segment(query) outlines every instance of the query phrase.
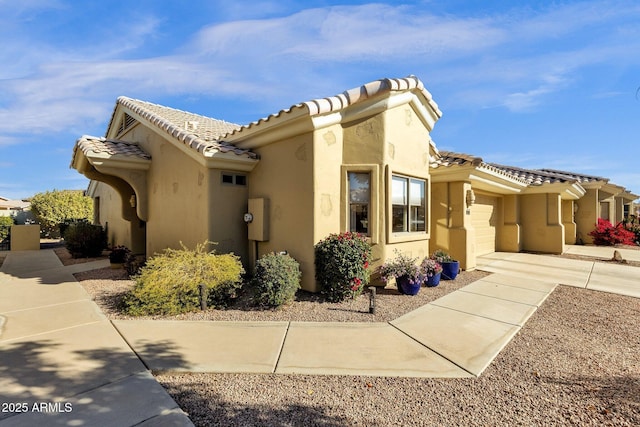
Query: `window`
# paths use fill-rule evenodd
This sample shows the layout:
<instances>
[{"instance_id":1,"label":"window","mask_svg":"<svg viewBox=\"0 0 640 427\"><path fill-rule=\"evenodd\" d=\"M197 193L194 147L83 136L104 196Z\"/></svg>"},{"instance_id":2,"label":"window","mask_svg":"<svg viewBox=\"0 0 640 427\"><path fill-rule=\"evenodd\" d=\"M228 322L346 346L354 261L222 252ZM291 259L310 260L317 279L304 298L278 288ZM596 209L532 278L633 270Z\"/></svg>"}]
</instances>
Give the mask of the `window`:
<instances>
[{"instance_id":1,"label":"window","mask_svg":"<svg viewBox=\"0 0 640 427\"><path fill-rule=\"evenodd\" d=\"M362 233L370 236L369 227L369 217L371 197L371 180L369 172L348 172L348 186L349 208L349 231Z\"/></svg>"},{"instance_id":2,"label":"window","mask_svg":"<svg viewBox=\"0 0 640 427\"><path fill-rule=\"evenodd\" d=\"M392 180L391 196L392 202L392 232L426 232L426 181L422 179L411 178L393 175Z\"/></svg>"},{"instance_id":3,"label":"window","mask_svg":"<svg viewBox=\"0 0 640 427\"><path fill-rule=\"evenodd\" d=\"M247 179L246 175L237 174L229 173L222 173L222 183L225 184L242 186L246 186L247 184Z\"/></svg>"}]
</instances>

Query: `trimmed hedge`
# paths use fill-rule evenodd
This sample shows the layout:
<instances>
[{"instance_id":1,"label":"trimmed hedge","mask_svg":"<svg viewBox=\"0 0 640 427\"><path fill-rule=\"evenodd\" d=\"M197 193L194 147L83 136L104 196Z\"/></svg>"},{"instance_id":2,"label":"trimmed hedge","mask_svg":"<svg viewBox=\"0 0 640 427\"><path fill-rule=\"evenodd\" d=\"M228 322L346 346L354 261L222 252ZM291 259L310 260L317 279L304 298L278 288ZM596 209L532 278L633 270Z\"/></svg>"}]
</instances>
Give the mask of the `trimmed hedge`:
<instances>
[{"instance_id":1,"label":"trimmed hedge","mask_svg":"<svg viewBox=\"0 0 640 427\"><path fill-rule=\"evenodd\" d=\"M256 301L259 305L273 307L278 307L293 301L296 293L300 286L301 273L298 262L293 258L287 254L282 254L270 253L263 256L257 261L254 276L252 283L256 293Z\"/></svg>"},{"instance_id":2,"label":"trimmed hedge","mask_svg":"<svg viewBox=\"0 0 640 427\"><path fill-rule=\"evenodd\" d=\"M64 233L65 246L74 258L89 257L97 257L101 255L103 250L107 247L107 239L106 234L100 225L94 225L84 221L80 221L69 224Z\"/></svg>"}]
</instances>

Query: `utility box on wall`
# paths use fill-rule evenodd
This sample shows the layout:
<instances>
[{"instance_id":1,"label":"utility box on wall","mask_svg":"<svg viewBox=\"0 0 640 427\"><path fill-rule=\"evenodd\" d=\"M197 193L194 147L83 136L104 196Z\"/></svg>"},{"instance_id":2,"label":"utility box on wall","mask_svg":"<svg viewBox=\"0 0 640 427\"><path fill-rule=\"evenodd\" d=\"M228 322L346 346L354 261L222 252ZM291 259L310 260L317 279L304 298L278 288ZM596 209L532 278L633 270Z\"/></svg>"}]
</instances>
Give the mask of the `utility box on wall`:
<instances>
[{"instance_id":1,"label":"utility box on wall","mask_svg":"<svg viewBox=\"0 0 640 427\"><path fill-rule=\"evenodd\" d=\"M252 215L252 219L248 224L248 239L255 241L269 241L269 200L264 198L254 198L248 200L248 212Z\"/></svg>"}]
</instances>

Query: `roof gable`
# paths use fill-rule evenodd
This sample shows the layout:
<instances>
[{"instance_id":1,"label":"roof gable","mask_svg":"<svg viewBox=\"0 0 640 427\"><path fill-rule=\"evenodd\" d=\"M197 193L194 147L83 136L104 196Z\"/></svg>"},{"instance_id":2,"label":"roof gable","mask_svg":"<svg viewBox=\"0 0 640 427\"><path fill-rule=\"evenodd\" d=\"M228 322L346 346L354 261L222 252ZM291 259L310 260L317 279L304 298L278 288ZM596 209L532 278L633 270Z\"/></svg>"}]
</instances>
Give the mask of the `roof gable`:
<instances>
[{"instance_id":1,"label":"roof gable","mask_svg":"<svg viewBox=\"0 0 640 427\"><path fill-rule=\"evenodd\" d=\"M178 143L183 145L201 154L205 157L211 157L218 153L228 153L251 159L257 159L257 155L248 150L239 148L219 140L222 135L226 134L239 127L239 125L180 110L122 96L118 99L106 133L106 139L116 139L135 126L136 122L143 122L148 126Z\"/></svg>"},{"instance_id":2,"label":"roof gable","mask_svg":"<svg viewBox=\"0 0 640 427\"><path fill-rule=\"evenodd\" d=\"M410 102L430 131L442 114L429 92L425 88L423 83L415 75L404 78L393 79L387 78L371 82L330 97L315 99L297 104L229 132L223 138L239 147L250 148L334 124L347 122L376 114L392 107ZM395 96L393 102L386 100Z\"/></svg>"}]
</instances>

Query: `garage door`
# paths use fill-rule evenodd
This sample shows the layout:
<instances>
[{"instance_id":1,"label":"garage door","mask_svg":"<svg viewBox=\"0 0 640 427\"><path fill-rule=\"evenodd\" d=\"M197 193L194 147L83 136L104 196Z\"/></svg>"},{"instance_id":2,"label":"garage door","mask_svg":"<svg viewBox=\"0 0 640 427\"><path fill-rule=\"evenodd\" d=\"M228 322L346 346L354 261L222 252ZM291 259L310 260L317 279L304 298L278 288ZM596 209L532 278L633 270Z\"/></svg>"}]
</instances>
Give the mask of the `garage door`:
<instances>
[{"instance_id":1,"label":"garage door","mask_svg":"<svg viewBox=\"0 0 640 427\"><path fill-rule=\"evenodd\" d=\"M476 254L479 255L495 252L496 230L497 223L498 203L497 197L476 193L475 203L471 208L471 223L475 230L476 234Z\"/></svg>"}]
</instances>

